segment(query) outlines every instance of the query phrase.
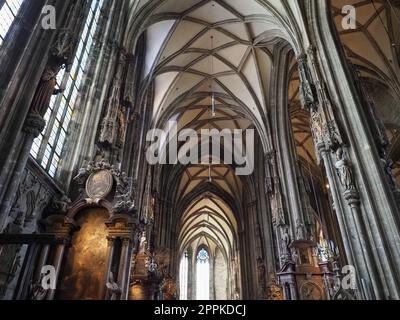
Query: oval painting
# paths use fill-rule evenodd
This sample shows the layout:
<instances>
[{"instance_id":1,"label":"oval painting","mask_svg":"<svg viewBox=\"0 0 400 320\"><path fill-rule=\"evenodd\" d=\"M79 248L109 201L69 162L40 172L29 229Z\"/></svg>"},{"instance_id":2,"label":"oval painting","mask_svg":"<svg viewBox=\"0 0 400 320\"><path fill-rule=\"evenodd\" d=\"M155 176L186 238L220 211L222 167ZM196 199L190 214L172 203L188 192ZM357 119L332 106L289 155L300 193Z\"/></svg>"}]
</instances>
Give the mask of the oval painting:
<instances>
[{"instance_id":1,"label":"oval painting","mask_svg":"<svg viewBox=\"0 0 400 320\"><path fill-rule=\"evenodd\" d=\"M96 172L92 173L89 177L86 184L86 191L88 196L93 199L102 199L108 196L112 189L113 183L113 177L111 173L107 170L103 170Z\"/></svg>"}]
</instances>

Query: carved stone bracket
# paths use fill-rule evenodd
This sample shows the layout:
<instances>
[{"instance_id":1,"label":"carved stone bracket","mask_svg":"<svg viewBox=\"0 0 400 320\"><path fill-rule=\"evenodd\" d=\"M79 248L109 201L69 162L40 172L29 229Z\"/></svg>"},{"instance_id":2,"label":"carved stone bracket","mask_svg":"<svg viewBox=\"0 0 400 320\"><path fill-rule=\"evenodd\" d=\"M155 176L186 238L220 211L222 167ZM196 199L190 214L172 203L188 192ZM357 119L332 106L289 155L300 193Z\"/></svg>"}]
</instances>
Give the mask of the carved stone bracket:
<instances>
[{"instance_id":1,"label":"carved stone bracket","mask_svg":"<svg viewBox=\"0 0 400 320\"><path fill-rule=\"evenodd\" d=\"M41 115L34 113L29 113L26 119L24 127L23 126L23 131L34 138L38 137L40 134L44 129L46 125L46 122Z\"/></svg>"}]
</instances>

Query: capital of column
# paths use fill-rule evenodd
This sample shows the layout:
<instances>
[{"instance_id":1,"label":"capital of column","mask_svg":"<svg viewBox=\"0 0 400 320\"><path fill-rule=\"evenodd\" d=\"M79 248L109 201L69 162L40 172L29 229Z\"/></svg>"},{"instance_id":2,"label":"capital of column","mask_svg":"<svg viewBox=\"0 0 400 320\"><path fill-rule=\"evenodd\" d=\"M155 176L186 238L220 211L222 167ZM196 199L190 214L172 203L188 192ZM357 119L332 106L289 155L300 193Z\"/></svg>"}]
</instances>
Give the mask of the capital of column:
<instances>
[{"instance_id":1,"label":"capital of column","mask_svg":"<svg viewBox=\"0 0 400 320\"><path fill-rule=\"evenodd\" d=\"M122 240L122 244L124 247L129 246L131 242L131 238L129 237L124 237L120 239Z\"/></svg>"},{"instance_id":2,"label":"capital of column","mask_svg":"<svg viewBox=\"0 0 400 320\"><path fill-rule=\"evenodd\" d=\"M108 245L113 245L115 243L116 239L116 237L111 236L107 236L107 239Z\"/></svg>"}]
</instances>

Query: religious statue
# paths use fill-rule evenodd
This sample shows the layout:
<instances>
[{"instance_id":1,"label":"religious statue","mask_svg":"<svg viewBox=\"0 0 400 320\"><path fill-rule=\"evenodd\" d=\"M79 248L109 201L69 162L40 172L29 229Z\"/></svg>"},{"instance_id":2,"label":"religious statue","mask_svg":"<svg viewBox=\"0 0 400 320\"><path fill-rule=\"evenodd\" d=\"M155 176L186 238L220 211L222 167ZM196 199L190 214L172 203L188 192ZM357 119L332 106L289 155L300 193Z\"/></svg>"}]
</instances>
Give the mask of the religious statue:
<instances>
[{"instance_id":1,"label":"religious statue","mask_svg":"<svg viewBox=\"0 0 400 320\"><path fill-rule=\"evenodd\" d=\"M39 115L43 118L49 106L52 95L56 95L63 92L62 88L56 90L57 76L61 69L65 68L69 68L74 43L72 33L68 30L61 30L51 50L51 55L45 68L38 85L30 107L30 112Z\"/></svg>"},{"instance_id":2,"label":"religious statue","mask_svg":"<svg viewBox=\"0 0 400 320\"><path fill-rule=\"evenodd\" d=\"M117 120L118 126L118 133L117 146L122 148L125 143L126 125L126 109L127 108L123 107L118 110Z\"/></svg>"},{"instance_id":3,"label":"religious statue","mask_svg":"<svg viewBox=\"0 0 400 320\"><path fill-rule=\"evenodd\" d=\"M306 236L306 228L304 224L305 223L302 223L300 219L297 219L296 228L296 236L297 240L305 240Z\"/></svg>"},{"instance_id":4,"label":"religious statue","mask_svg":"<svg viewBox=\"0 0 400 320\"><path fill-rule=\"evenodd\" d=\"M347 191L355 190L356 189L351 168L349 161L345 158L344 153L342 148L338 148L336 152L337 161L335 165L335 166L337 170L338 176L342 185L345 189Z\"/></svg>"},{"instance_id":5,"label":"religious statue","mask_svg":"<svg viewBox=\"0 0 400 320\"><path fill-rule=\"evenodd\" d=\"M32 102L30 111L35 114L37 114L43 117L48 109L52 95L56 95L62 92L62 89L55 89L57 83L56 80L58 74L62 67L61 65L56 63L47 65L43 73L36 91Z\"/></svg>"},{"instance_id":6,"label":"religious statue","mask_svg":"<svg viewBox=\"0 0 400 320\"><path fill-rule=\"evenodd\" d=\"M284 259L286 259L290 257L290 253L289 248L291 241L289 233L289 229L288 226L285 226L282 230L281 242L282 244L282 255Z\"/></svg>"},{"instance_id":7,"label":"religious statue","mask_svg":"<svg viewBox=\"0 0 400 320\"><path fill-rule=\"evenodd\" d=\"M139 253L143 253L142 254L146 252L147 248L147 242L146 231L143 231L141 235L139 247Z\"/></svg>"},{"instance_id":8,"label":"religious statue","mask_svg":"<svg viewBox=\"0 0 400 320\"><path fill-rule=\"evenodd\" d=\"M106 285L107 288L111 294L110 300L115 301L121 293L121 290L119 286L115 281L114 279L114 275L111 271L110 273L109 280Z\"/></svg>"}]
</instances>

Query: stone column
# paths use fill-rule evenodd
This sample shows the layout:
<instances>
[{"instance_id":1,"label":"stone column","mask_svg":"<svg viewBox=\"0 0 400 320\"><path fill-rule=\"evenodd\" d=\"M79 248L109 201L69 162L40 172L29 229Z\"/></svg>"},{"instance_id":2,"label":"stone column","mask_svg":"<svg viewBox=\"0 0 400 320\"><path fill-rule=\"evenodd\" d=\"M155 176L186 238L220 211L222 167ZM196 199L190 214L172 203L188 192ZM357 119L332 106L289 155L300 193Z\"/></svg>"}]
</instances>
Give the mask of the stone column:
<instances>
[{"instance_id":1,"label":"stone column","mask_svg":"<svg viewBox=\"0 0 400 320\"><path fill-rule=\"evenodd\" d=\"M58 280L59 278L61 265L64 257L65 248L65 244L58 244L55 249L55 253L53 261L53 265L55 269L56 273L56 282L58 285ZM54 300L57 289L53 290L50 290L46 299L47 300Z\"/></svg>"},{"instance_id":2,"label":"stone column","mask_svg":"<svg viewBox=\"0 0 400 320\"><path fill-rule=\"evenodd\" d=\"M123 238L122 241L122 246L120 260L119 265L118 282L119 286L121 289L121 293L120 300L126 300L128 299L129 283L130 251L130 246L131 242L130 238Z\"/></svg>"},{"instance_id":3,"label":"stone column","mask_svg":"<svg viewBox=\"0 0 400 320\"><path fill-rule=\"evenodd\" d=\"M307 235L304 229L305 223L305 211L304 200L301 194L299 181L300 175L292 131L290 125L288 110L288 94L286 90L282 90L282 88L287 88L288 78L288 74L290 59L290 52L292 49L288 44L282 44L277 46L275 54L277 58L276 62L277 66L274 70L271 87L271 100L272 110L271 117L273 125L272 134L276 145L274 150L270 150L270 152L276 152L276 156L272 159L276 162L277 174L273 173L276 178L280 177L280 188L282 188L282 192L285 196L285 202L288 215L284 224L289 226L291 235L293 240L306 240ZM281 206L280 210L284 210Z\"/></svg>"},{"instance_id":4,"label":"stone column","mask_svg":"<svg viewBox=\"0 0 400 320\"><path fill-rule=\"evenodd\" d=\"M41 271L44 265L45 266L46 265L49 254L50 249L50 245L45 244L45 245L42 246L41 251L36 267L35 273L33 277L33 284L39 284L39 283L41 280L42 275Z\"/></svg>"},{"instance_id":5,"label":"stone column","mask_svg":"<svg viewBox=\"0 0 400 320\"><path fill-rule=\"evenodd\" d=\"M115 237L107 237L107 251L106 255L107 259L106 262L106 268L103 283L101 294L100 296L107 300L108 296L108 294L106 288L106 284L108 283L112 266L113 261L112 261L114 253L115 241Z\"/></svg>"}]
</instances>

